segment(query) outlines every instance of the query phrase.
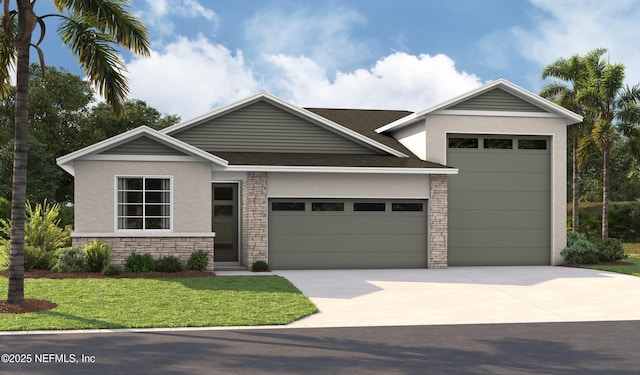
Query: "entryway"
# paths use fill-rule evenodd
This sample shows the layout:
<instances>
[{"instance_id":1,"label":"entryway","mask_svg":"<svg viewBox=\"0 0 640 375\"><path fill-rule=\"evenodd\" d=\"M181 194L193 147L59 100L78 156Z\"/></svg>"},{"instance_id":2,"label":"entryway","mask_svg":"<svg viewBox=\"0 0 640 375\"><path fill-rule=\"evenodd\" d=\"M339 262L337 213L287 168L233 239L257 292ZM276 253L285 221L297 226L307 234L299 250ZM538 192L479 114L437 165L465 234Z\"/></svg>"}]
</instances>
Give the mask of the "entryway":
<instances>
[{"instance_id":1,"label":"entryway","mask_svg":"<svg viewBox=\"0 0 640 375\"><path fill-rule=\"evenodd\" d=\"M238 195L238 183L212 183L212 231L215 232L215 252L214 259L216 263L221 262L239 262L239 236Z\"/></svg>"}]
</instances>

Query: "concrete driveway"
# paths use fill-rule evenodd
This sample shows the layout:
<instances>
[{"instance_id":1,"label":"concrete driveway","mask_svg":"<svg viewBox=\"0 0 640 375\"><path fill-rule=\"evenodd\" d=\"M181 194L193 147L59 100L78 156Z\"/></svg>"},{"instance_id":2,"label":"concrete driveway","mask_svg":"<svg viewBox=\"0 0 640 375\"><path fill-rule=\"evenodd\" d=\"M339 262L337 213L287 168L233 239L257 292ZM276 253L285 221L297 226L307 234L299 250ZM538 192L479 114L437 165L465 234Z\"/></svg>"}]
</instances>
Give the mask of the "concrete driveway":
<instances>
[{"instance_id":1,"label":"concrete driveway","mask_svg":"<svg viewBox=\"0 0 640 375\"><path fill-rule=\"evenodd\" d=\"M564 267L539 266L535 267L454 267L442 270L419 269L405 270L292 270L273 272L287 278L315 303L320 312L291 324L287 327L325 327L497 323L640 320L640 277L636 277L608 272Z\"/></svg>"}]
</instances>

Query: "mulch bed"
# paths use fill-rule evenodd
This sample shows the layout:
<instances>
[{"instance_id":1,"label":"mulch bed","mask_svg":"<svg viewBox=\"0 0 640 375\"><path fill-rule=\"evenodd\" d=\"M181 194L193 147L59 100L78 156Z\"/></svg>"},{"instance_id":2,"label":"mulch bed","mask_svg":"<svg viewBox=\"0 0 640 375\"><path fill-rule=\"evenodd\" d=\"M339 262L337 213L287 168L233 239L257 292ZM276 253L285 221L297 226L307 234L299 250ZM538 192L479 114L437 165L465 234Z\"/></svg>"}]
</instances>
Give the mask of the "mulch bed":
<instances>
[{"instance_id":1,"label":"mulch bed","mask_svg":"<svg viewBox=\"0 0 640 375\"><path fill-rule=\"evenodd\" d=\"M185 271L169 273L157 272L131 273L121 273L120 275L106 276L96 272L72 273L59 273L46 270L33 270L29 271L25 271L25 278L35 279L39 278L58 279L102 278L184 278L207 277L215 277L215 274L211 272L189 270ZM49 301L33 299L25 299L23 305L10 304L5 300L0 300L0 314L6 313L9 314L17 314L41 311L49 310L57 307L57 304ZM0 276L9 277L9 270L1 270Z\"/></svg>"},{"instance_id":2,"label":"mulch bed","mask_svg":"<svg viewBox=\"0 0 640 375\"><path fill-rule=\"evenodd\" d=\"M25 271L25 278L30 278L34 279L39 278L57 279L80 278L154 278L183 278L206 277L215 277L214 272L188 270L179 272L152 272L130 273L125 272L118 275L106 276L100 273L96 272L68 273L61 273L45 270L31 270L29 271ZM9 277L9 270L0 270L0 276Z\"/></svg>"}]
</instances>

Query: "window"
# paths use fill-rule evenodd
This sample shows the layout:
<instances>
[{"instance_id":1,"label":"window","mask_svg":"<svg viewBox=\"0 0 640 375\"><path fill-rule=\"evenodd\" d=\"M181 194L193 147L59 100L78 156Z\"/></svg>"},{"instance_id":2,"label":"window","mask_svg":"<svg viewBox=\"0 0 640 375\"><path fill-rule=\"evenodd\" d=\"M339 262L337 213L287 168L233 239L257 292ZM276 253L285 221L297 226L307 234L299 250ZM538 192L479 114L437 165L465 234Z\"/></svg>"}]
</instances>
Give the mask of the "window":
<instances>
[{"instance_id":1,"label":"window","mask_svg":"<svg viewBox=\"0 0 640 375\"><path fill-rule=\"evenodd\" d=\"M312 211L344 211L344 203L340 202L313 202L312 205Z\"/></svg>"},{"instance_id":2,"label":"window","mask_svg":"<svg viewBox=\"0 0 640 375\"><path fill-rule=\"evenodd\" d=\"M423 204L421 203L392 203L392 211L406 211L419 212L423 211Z\"/></svg>"},{"instance_id":3,"label":"window","mask_svg":"<svg viewBox=\"0 0 640 375\"><path fill-rule=\"evenodd\" d=\"M358 202L354 203L354 211L385 211L385 203L383 202Z\"/></svg>"},{"instance_id":4,"label":"window","mask_svg":"<svg viewBox=\"0 0 640 375\"><path fill-rule=\"evenodd\" d=\"M478 148L478 138L449 138L449 148Z\"/></svg>"},{"instance_id":5,"label":"window","mask_svg":"<svg viewBox=\"0 0 640 375\"><path fill-rule=\"evenodd\" d=\"M543 139L519 139L518 142L518 149L537 150L546 150L547 148L547 141Z\"/></svg>"},{"instance_id":6,"label":"window","mask_svg":"<svg viewBox=\"0 0 640 375\"><path fill-rule=\"evenodd\" d=\"M512 139L494 138L485 138L484 141L484 148L487 149L513 149L513 143Z\"/></svg>"},{"instance_id":7,"label":"window","mask_svg":"<svg viewBox=\"0 0 640 375\"><path fill-rule=\"evenodd\" d=\"M272 202L272 211L305 211L305 203L303 202Z\"/></svg>"},{"instance_id":8,"label":"window","mask_svg":"<svg viewBox=\"0 0 640 375\"><path fill-rule=\"evenodd\" d=\"M117 179L117 228L127 230L171 230L171 180L167 178L131 177L122 177Z\"/></svg>"}]
</instances>

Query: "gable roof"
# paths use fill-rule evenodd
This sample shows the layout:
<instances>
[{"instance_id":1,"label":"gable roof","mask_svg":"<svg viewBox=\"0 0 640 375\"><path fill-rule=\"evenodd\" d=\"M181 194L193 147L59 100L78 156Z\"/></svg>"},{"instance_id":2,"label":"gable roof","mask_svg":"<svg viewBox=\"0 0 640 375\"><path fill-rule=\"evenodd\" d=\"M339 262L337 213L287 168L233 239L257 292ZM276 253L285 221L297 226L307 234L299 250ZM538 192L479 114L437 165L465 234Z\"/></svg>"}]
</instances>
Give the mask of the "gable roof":
<instances>
[{"instance_id":1,"label":"gable roof","mask_svg":"<svg viewBox=\"0 0 640 375\"><path fill-rule=\"evenodd\" d=\"M228 165L228 161L224 159L201 150L188 144L166 135L146 126L139 127L104 140L71 153L63 156L56 159L57 164L73 176L75 171L74 165L74 161L81 158L99 154L137 140L144 137L175 150L183 154L187 157L194 157L205 160L224 167ZM157 154L150 157L157 158ZM102 155L108 157L111 155Z\"/></svg>"},{"instance_id":2,"label":"gable roof","mask_svg":"<svg viewBox=\"0 0 640 375\"><path fill-rule=\"evenodd\" d=\"M486 84L466 93L441 103L422 111L414 113L376 129L376 133L384 133L390 131L399 129L424 119L428 115L439 111L451 109L456 106L496 89L499 89L556 117L564 118L568 125L582 122L582 117L577 114L562 107L540 96L522 88L504 79L500 78ZM503 114L516 113L517 112L503 112ZM530 109L524 112L534 113ZM472 112L476 114L479 112Z\"/></svg>"},{"instance_id":3,"label":"gable roof","mask_svg":"<svg viewBox=\"0 0 640 375\"><path fill-rule=\"evenodd\" d=\"M167 135L172 135L242 108L260 101L263 101L288 112L309 122L333 132L341 136L379 151L398 157L408 157L409 155L385 144L371 138L311 111L296 106L264 91L262 91L254 95L195 118L172 126L159 131Z\"/></svg>"}]
</instances>

